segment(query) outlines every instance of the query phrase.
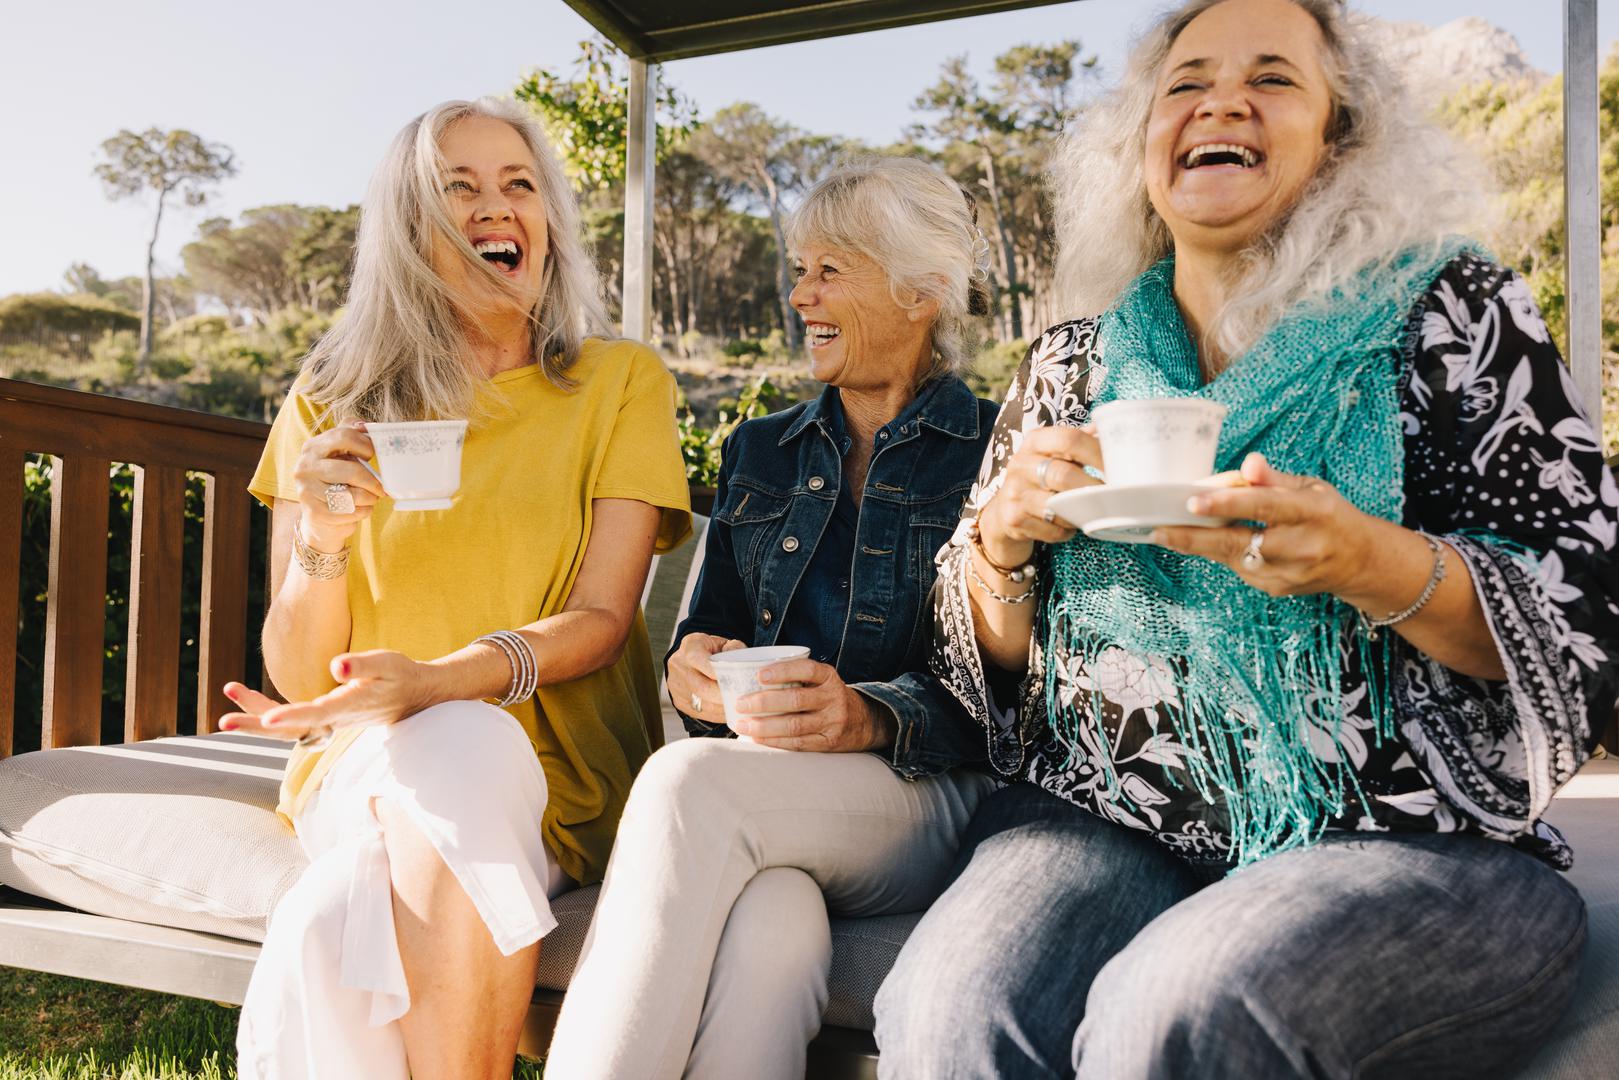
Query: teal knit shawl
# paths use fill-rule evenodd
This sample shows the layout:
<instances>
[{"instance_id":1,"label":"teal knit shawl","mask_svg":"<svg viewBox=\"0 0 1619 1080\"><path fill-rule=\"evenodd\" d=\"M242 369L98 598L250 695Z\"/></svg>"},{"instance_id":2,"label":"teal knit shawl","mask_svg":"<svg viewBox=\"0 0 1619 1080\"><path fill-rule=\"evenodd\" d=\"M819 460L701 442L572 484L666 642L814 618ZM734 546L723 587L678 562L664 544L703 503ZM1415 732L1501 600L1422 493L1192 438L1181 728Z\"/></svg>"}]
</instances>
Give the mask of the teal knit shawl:
<instances>
[{"instance_id":1,"label":"teal knit shawl","mask_svg":"<svg viewBox=\"0 0 1619 1080\"><path fill-rule=\"evenodd\" d=\"M1223 814L1238 866L1313 841L1358 788L1339 739L1344 648L1359 648L1380 739L1393 733L1388 693L1388 641L1345 632L1354 623L1352 609L1329 594L1271 598L1221 564L1147 545L1119 545L1080 536L1050 551L1051 580L1035 632L1046 648L1046 694L1053 731L1076 759L1099 747L1108 788L1101 797L1135 810L1104 749L1113 745L1097 690L1065 707L1061 684L1099 685L1085 670L1121 650L1173 684L1151 725L1167 717L1186 752L1184 775L1167 769L1172 782L1189 784ZM1201 397L1229 407L1219 442L1216 470L1236 469L1250 452L1260 452L1280 471L1323 478L1366 513L1399 522L1404 502L1399 386L1408 317L1441 270L1467 246L1457 243L1374 267L1329 300L1300 307L1280 320L1253 347L1207 384L1172 292L1174 260L1166 259L1139 276L1098 323L1094 377L1102 380L1092 403L1170 396Z\"/></svg>"}]
</instances>

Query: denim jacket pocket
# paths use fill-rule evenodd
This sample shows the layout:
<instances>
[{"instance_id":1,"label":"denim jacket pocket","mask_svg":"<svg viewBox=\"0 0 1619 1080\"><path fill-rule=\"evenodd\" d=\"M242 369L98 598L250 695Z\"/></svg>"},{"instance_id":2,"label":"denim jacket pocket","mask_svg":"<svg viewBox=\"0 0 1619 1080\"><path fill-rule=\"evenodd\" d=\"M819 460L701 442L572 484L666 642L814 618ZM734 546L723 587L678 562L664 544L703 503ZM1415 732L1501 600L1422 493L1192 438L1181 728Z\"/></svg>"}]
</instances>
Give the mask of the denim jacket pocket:
<instances>
[{"instance_id":1,"label":"denim jacket pocket","mask_svg":"<svg viewBox=\"0 0 1619 1080\"><path fill-rule=\"evenodd\" d=\"M778 494L736 477L727 491L724 503L715 510L714 520L730 531L738 572L752 594L756 594L758 586L756 577L761 561L782 525L784 517L790 505L790 498L785 494Z\"/></svg>"}]
</instances>

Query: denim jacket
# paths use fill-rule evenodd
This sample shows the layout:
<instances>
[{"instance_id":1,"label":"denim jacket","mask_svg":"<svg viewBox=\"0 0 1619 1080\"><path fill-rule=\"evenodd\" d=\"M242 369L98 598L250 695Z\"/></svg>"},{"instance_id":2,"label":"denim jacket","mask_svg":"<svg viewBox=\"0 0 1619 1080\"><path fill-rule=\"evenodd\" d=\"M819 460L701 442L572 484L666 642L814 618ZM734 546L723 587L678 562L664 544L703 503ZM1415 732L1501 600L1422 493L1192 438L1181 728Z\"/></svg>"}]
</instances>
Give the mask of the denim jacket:
<instances>
[{"instance_id":1,"label":"denim jacket","mask_svg":"<svg viewBox=\"0 0 1619 1080\"><path fill-rule=\"evenodd\" d=\"M892 711L898 723L890 764L908 779L932 775L959 764L985 761L983 735L927 666L932 613L928 597L935 575L934 555L950 539L987 447L998 405L975 397L960 379L947 375L923 387L917 406L879 431L862 497L849 582L850 608L834 666L846 685ZM829 421L838 390L829 386L817 400L741 424L726 442L703 563L689 615L676 631L676 644L693 631L733 638L758 646L776 644L781 625L833 511L843 480L842 457ZM699 736L728 736L729 728L681 715L690 734Z\"/></svg>"}]
</instances>

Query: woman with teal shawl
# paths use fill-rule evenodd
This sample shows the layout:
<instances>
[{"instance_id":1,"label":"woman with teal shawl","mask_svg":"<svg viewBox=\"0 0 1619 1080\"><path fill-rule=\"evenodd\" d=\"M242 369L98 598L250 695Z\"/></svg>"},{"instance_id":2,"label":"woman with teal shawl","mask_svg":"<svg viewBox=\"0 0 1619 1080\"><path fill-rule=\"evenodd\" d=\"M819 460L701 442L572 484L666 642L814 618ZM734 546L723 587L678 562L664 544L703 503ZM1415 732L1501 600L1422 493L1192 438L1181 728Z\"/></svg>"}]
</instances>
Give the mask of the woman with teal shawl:
<instances>
[{"instance_id":1,"label":"woman with teal shawl","mask_svg":"<svg viewBox=\"0 0 1619 1080\"><path fill-rule=\"evenodd\" d=\"M1363 27L1334 0L1193 0L1163 18L1135 51L1121 90L1088 108L1057 155L1059 271L1082 318L1044 333L1014 380L961 527L939 557L933 668L984 730L991 763L1010 783L980 804L946 891L910 937L875 1003L884 1074L903 1076L1257 1077L1488 1076L1509 1071L1546 1039L1573 994L1585 932L1584 901L1559 873L1572 861L1567 842L1541 819L1554 792L1588 757L1619 696L1619 490L1526 284L1460 236L1474 220L1465 167L1405 98ZM1078 536L1046 506L1053 492L1105 483L1107 467L1089 417L1105 401L1197 397L1227 406L1215 462L1227 483L1188 499L1187 511L1232 521L1222 528L1160 527L1143 546Z\"/></svg>"}]
</instances>

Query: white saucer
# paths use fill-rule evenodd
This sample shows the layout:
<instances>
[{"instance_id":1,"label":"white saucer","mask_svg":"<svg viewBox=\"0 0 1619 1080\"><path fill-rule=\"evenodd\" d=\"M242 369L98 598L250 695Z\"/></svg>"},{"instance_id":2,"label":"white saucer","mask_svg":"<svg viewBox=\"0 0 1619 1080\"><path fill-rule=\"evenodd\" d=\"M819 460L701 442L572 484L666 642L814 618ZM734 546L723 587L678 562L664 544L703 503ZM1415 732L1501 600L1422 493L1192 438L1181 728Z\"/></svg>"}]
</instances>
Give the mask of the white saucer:
<instances>
[{"instance_id":1,"label":"white saucer","mask_svg":"<svg viewBox=\"0 0 1619 1080\"><path fill-rule=\"evenodd\" d=\"M399 511L418 510L431 510L448 509L453 506L453 500L449 498L420 498L416 499L394 499L394 509Z\"/></svg>"},{"instance_id":2,"label":"white saucer","mask_svg":"<svg viewBox=\"0 0 1619 1080\"><path fill-rule=\"evenodd\" d=\"M1211 489L1214 485L1194 483L1170 483L1121 486L1098 485L1055 493L1048 499L1047 506L1062 520L1092 538L1123 543L1147 543L1153 529L1162 526L1186 526L1217 527L1229 524L1231 519L1197 515L1187 512L1186 502L1193 495Z\"/></svg>"}]
</instances>

